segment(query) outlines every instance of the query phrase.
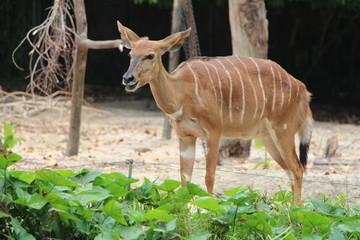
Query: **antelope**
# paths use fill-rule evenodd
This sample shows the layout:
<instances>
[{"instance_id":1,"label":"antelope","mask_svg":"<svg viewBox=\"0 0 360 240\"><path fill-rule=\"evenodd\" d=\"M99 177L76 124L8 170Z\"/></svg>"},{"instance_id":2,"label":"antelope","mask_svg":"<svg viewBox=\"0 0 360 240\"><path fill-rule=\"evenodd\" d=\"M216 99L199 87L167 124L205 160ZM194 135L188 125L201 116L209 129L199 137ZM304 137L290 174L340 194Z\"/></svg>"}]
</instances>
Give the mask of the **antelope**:
<instances>
[{"instance_id":1,"label":"antelope","mask_svg":"<svg viewBox=\"0 0 360 240\"><path fill-rule=\"evenodd\" d=\"M302 181L307 161L307 156L312 130L313 119L309 104L311 95L303 83L293 77L275 62L267 60L241 56L211 57L197 57L181 63L171 74L164 69L161 56L165 53L179 50L190 33L191 29L173 34L159 41L154 41L139 37L135 32L124 26L118 20L117 24L124 46L131 50L129 54L131 58L129 68L123 76L122 82L127 92L134 92L144 85L149 84L153 96L158 106L169 118L178 136L180 155L180 173L183 186L191 180L194 165L196 138L203 138L207 144L205 185L209 193L214 193L215 174L218 158L219 138L237 138L248 139L257 138L264 145L271 156L286 172L290 179L294 202L301 202ZM300 139L299 149L300 161L296 153L295 146L295 137L297 133Z\"/></svg>"}]
</instances>

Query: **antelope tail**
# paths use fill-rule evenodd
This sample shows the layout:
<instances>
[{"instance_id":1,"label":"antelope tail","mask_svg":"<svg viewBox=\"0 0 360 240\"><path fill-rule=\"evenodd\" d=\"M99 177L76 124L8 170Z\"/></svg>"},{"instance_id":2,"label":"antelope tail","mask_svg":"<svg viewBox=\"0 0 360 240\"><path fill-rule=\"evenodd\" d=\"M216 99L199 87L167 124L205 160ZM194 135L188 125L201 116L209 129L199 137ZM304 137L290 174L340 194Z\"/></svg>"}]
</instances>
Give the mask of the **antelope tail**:
<instances>
[{"instance_id":1,"label":"antelope tail","mask_svg":"<svg viewBox=\"0 0 360 240\"><path fill-rule=\"evenodd\" d=\"M302 127L299 131L299 135L300 141L299 148L300 162L304 168L306 168L308 156L308 152L311 138L312 134L313 122L312 113L311 115L311 111L308 107L306 118Z\"/></svg>"}]
</instances>

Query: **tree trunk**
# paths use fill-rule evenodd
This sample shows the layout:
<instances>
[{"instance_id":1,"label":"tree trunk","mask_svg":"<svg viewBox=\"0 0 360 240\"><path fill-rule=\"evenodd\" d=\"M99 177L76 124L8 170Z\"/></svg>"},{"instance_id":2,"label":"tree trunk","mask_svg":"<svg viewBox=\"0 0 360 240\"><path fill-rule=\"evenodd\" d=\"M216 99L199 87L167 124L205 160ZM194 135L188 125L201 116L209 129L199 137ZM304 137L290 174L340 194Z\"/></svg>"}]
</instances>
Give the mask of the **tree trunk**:
<instances>
[{"instance_id":1,"label":"tree trunk","mask_svg":"<svg viewBox=\"0 0 360 240\"><path fill-rule=\"evenodd\" d=\"M180 31L181 13L181 4L180 0L173 0L172 21L171 32L172 34L177 32ZM169 66L168 71L171 72L176 68L179 62L179 51L175 51L177 52L170 52L169 55ZM165 114L164 119L163 130L162 139L170 139L171 137L171 133L172 127L167 116Z\"/></svg>"},{"instance_id":2,"label":"tree trunk","mask_svg":"<svg viewBox=\"0 0 360 240\"><path fill-rule=\"evenodd\" d=\"M87 22L85 9L84 0L74 0L74 10L76 21L77 33L79 37L76 40L76 44L74 57L75 57L74 63L72 91L72 100L71 113L69 133L69 138L67 148L65 155L68 156L77 155L79 146L80 135L81 119L81 113L82 103L84 92L84 86L86 66L87 56L88 49L80 44L82 40L87 39Z\"/></svg>"},{"instance_id":3,"label":"tree trunk","mask_svg":"<svg viewBox=\"0 0 360 240\"><path fill-rule=\"evenodd\" d=\"M268 22L266 18L266 9L264 0L229 0L229 15L231 31L232 41L233 55L240 55L266 59L268 51Z\"/></svg>"},{"instance_id":4,"label":"tree trunk","mask_svg":"<svg viewBox=\"0 0 360 240\"><path fill-rule=\"evenodd\" d=\"M80 139L81 117L81 112L84 95L84 90L86 66L88 49L101 49L118 48L122 52L122 42L120 39L114 40L94 41L87 38L87 21L84 0L74 0L74 10L76 22L76 31L78 35L75 40L76 44L74 51L73 79L72 88L72 100L69 133L69 137L65 154L67 156L77 155L79 147Z\"/></svg>"},{"instance_id":5,"label":"tree trunk","mask_svg":"<svg viewBox=\"0 0 360 240\"><path fill-rule=\"evenodd\" d=\"M264 0L229 0L229 16L232 40L233 55L247 56L266 59L268 51L268 22L266 18L266 9ZM219 152L219 160L218 164L222 166L222 158L227 157L234 156L243 158L247 158L250 154L251 140L246 141L244 140L236 140L233 139L229 140L222 140Z\"/></svg>"}]
</instances>

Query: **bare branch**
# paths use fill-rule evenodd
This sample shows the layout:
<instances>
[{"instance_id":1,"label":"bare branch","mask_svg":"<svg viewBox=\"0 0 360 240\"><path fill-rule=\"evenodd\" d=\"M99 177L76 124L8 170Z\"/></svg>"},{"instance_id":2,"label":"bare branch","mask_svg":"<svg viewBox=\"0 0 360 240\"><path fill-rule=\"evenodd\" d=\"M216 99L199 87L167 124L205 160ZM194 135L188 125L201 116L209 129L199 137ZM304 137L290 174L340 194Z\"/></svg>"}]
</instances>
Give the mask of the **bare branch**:
<instances>
[{"instance_id":1,"label":"bare branch","mask_svg":"<svg viewBox=\"0 0 360 240\"><path fill-rule=\"evenodd\" d=\"M16 48L13 53L13 62L19 69L23 69L17 65L15 59L15 54L26 41L31 46L29 68L29 76L30 82L27 89L33 93L38 92L46 95L50 93L55 89L68 90L70 89L70 82L72 78L73 58L72 54L75 48L75 26L72 17L72 4L71 0L54 0L54 4L49 9L48 17L40 25L33 28L27 33L25 37Z\"/></svg>"},{"instance_id":2,"label":"bare branch","mask_svg":"<svg viewBox=\"0 0 360 240\"><path fill-rule=\"evenodd\" d=\"M123 49L123 44L121 40L120 39L116 40L97 41L96 41L88 39L81 41L79 44L83 47L89 49L101 49L118 48L121 52Z\"/></svg>"},{"instance_id":3,"label":"bare branch","mask_svg":"<svg viewBox=\"0 0 360 240\"><path fill-rule=\"evenodd\" d=\"M74 6L72 0L54 0L54 4L49 9L48 15L44 22L28 31L25 37L15 49L13 52L12 57L15 66L21 70L24 70L16 64L15 54L26 41L31 47L29 63L29 77L30 81L26 89L32 93L38 93L47 95L56 90L70 91L71 83L74 73L74 53L81 47L87 49L97 49L118 48L122 51L122 40L96 41L85 39L81 39L76 32L76 21L74 21Z\"/></svg>"}]
</instances>

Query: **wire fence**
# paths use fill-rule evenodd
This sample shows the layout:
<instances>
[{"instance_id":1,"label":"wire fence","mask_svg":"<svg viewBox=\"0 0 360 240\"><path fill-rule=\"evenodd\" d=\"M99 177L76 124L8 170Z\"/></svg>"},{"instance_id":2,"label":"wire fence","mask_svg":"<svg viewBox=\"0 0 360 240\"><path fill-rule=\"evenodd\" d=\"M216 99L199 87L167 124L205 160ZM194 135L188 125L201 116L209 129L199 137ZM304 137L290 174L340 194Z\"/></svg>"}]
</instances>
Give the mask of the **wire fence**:
<instances>
[{"instance_id":1,"label":"wire fence","mask_svg":"<svg viewBox=\"0 0 360 240\"><path fill-rule=\"evenodd\" d=\"M298 180L280 176L270 175L258 173L253 173L242 171L236 171L227 169L223 169L224 167L221 169L209 169L218 172L229 173L237 175L245 175L255 177L262 177L274 179L278 179L290 181L298 181ZM134 168L136 168L139 162L132 159L127 159L124 161L114 161L104 162L100 161L91 163L91 164L96 165L128 165L128 177L132 177ZM302 181L302 182L307 183L317 183L329 185L347 186L352 187L360 188L360 183L356 184L344 182L339 182L324 180L310 180L306 178L319 177L318 175L306 175ZM156 166L171 168L180 171L179 165L165 163L151 162L146 161L145 164L150 164ZM77 165L72 165L64 168L84 168L89 167L89 164L79 164ZM204 171L208 169L204 166L198 167L193 167L193 170L202 170ZM141 164L145 163L142 160Z\"/></svg>"}]
</instances>

